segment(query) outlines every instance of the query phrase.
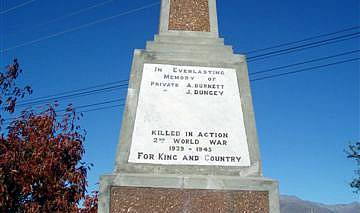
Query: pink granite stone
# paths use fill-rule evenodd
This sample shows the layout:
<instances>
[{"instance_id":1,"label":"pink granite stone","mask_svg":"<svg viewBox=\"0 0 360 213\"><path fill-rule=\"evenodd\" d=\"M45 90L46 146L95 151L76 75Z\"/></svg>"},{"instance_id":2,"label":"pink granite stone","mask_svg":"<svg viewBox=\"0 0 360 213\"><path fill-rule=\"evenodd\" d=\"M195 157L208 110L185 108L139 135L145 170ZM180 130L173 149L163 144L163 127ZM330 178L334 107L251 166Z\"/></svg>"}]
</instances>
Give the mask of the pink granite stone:
<instances>
[{"instance_id":1,"label":"pink granite stone","mask_svg":"<svg viewBox=\"0 0 360 213\"><path fill-rule=\"evenodd\" d=\"M208 0L171 0L170 5L169 25L168 28L169 30L184 31L191 31L210 32L209 9Z\"/></svg>"},{"instance_id":2,"label":"pink granite stone","mask_svg":"<svg viewBox=\"0 0 360 213\"><path fill-rule=\"evenodd\" d=\"M269 213L269 201L268 192L264 191L237 191L190 189L147 188L136 187L113 187L111 190L111 194L110 213L186 213Z\"/></svg>"}]
</instances>

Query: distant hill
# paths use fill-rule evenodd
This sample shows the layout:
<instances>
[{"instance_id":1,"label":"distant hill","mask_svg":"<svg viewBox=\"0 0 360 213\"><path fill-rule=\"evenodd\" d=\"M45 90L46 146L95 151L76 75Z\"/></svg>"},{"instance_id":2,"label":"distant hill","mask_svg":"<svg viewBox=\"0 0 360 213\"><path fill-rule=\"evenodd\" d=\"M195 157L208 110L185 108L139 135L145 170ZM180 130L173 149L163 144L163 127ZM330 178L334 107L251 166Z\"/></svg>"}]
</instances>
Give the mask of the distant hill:
<instances>
[{"instance_id":1,"label":"distant hill","mask_svg":"<svg viewBox=\"0 0 360 213\"><path fill-rule=\"evenodd\" d=\"M294 196L288 196L284 195L280 197L280 199L281 213L360 213L360 204L359 202L355 202L348 204L331 205L327 205L319 203L309 201L305 201L298 198Z\"/></svg>"}]
</instances>

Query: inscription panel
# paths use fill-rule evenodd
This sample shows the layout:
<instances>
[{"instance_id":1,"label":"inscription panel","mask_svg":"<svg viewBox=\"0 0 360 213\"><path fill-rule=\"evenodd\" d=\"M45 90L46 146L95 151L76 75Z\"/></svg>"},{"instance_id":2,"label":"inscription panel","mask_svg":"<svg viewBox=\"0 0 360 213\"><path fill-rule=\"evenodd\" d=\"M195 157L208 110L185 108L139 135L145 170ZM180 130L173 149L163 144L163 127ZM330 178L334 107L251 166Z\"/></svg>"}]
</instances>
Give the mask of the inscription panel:
<instances>
[{"instance_id":1,"label":"inscription panel","mask_svg":"<svg viewBox=\"0 0 360 213\"><path fill-rule=\"evenodd\" d=\"M173 165L191 165L250 166L250 160L241 104L237 81L236 69L153 64L144 64L143 73L134 128L130 153L128 161L132 163L143 163Z\"/></svg>"},{"instance_id":2,"label":"inscription panel","mask_svg":"<svg viewBox=\"0 0 360 213\"><path fill-rule=\"evenodd\" d=\"M170 3L169 26L168 25L169 30L186 31L193 31L210 32L209 8L208 0L171 0Z\"/></svg>"}]
</instances>

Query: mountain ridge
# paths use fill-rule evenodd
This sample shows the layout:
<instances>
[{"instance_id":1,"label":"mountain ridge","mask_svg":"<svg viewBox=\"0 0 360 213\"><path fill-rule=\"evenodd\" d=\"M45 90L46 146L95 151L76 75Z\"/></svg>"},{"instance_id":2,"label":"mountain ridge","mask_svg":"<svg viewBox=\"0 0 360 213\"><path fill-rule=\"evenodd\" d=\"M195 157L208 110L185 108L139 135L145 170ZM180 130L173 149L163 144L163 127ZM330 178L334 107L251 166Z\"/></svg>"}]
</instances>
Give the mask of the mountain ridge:
<instances>
[{"instance_id":1,"label":"mountain ridge","mask_svg":"<svg viewBox=\"0 0 360 213\"><path fill-rule=\"evenodd\" d=\"M346 204L338 204L330 205L311 201L303 200L295 196L287 195L281 195L280 198L280 205L281 213L360 213L360 202L353 202Z\"/></svg>"}]
</instances>

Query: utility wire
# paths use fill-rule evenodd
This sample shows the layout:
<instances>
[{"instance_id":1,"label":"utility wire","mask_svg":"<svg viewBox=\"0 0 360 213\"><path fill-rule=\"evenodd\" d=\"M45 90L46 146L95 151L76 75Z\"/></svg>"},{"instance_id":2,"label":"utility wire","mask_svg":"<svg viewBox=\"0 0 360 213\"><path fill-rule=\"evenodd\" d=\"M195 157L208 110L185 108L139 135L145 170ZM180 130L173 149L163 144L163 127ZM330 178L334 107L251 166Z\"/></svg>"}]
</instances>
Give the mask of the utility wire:
<instances>
[{"instance_id":1,"label":"utility wire","mask_svg":"<svg viewBox=\"0 0 360 213\"><path fill-rule=\"evenodd\" d=\"M102 102L95 103L86 105L82 105L77 107L73 107L74 110L83 109L83 108L87 108L95 106L103 105L113 103L122 102L125 100L123 99L115 99L113 100ZM79 111L79 113L84 112L88 112L97 110L104 109L108 108L109 106L105 107L104 107L92 109L83 111ZM12 121L15 120L19 118L17 118L8 118L3 120L6 122ZM65 112L68 110L65 108L66 109L56 110L56 113ZM116 105L110 107L120 106L124 106L124 104L118 104Z\"/></svg>"},{"instance_id":2,"label":"utility wire","mask_svg":"<svg viewBox=\"0 0 360 213\"><path fill-rule=\"evenodd\" d=\"M82 113L91 112L96 111L108 109L117 107L121 107L125 105L126 104L118 104L116 105L109 106L103 107L101 107L93 109L81 111L79 112Z\"/></svg>"},{"instance_id":3,"label":"utility wire","mask_svg":"<svg viewBox=\"0 0 360 213\"><path fill-rule=\"evenodd\" d=\"M360 60L360 57L356 58L341 61L328 64L311 67L298 70L284 73L267 76L258 78L255 78L250 80L251 82L268 79L274 78L287 75L303 72L309 71L313 70L330 66L346 63L354 61Z\"/></svg>"},{"instance_id":4,"label":"utility wire","mask_svg":"<svg viewBox=\"0 0 360 213\"><path fill-rule=\"evenodd\" d=\"M314 62L320 61L337 57L351 54L355 53L360 52L360 50L353 50L355 51L351 51L338 54L324 57L319 58L310 60L297 63L272 68L259 71L255 72L249 73L250 76L274 71L292 67L295 66L301 65Z\"/></svg>"},{"instance_id":5,"label":"utility wire","mask_svg":"<svg viewBox=\"0 0 360 213\"><path fill-rule=\"evenodd\" d=\"M252 79L249 81L256 81L261 80L278 77L297 73L302 72L313 70L330 66L346 63L358 60L360 59L360 57L358 58L349 59L345 60L336 62L323 65L315 66L298 70L289 72L272 75L258 78ZM79 107L76 107L77 109L82 108L94 106L104 104L115 102L113 101L108 101L106 102L102 102L88 105L84 105ZM120 100L125 100L123 99L116 99L115 101L119 101ZM31 104L30 102L29 104Z\"/></svg>"},{"instance_id":6,"label":"utility wire","mask_svg":"<svg viewBox=\"0 0 360 213\"><path fill-rule=\"evenodd\" d=\"M114 18L118 17L119 15L123 15L125 14L121 13L114 16L111 16L107 18L98 20L84 25L81 25L77 27L47 36L42 37L38 39L36 39L32 41L26 42L22 44L16 45L12 47L1 50L0 51L1 52L5 52L15 48L27 45L43 40L47 39L64 34L65 33L74 31L84 27ZM316 36L314 36L300 40L277 45L265 48L245 52L245 54L249 54L262 51L279 47L286 46L318 38L336 34L360 28L359 26L356 26L352 27L336 31L331 33L323 34ZM111 2L115 0L108 0L82 9L51 20L41 25L45 25L63 19L70 17L89 10L102 6ZM139 8L125 12L127 14L153 6L159 4L158 2L153 4L152 4ZM36 0L32 0L30 1L29 1L14 7L13 8L14 9L23 6L32 2ZM254 56L257 57L261 57L261 55L259 56ZM11 8L7 10L11 10Z\"/></svg>"},{"instance_id":7,"label":"utility wire","mask_svg":"<svg viewBox=\"0 0 360 213\"><path fill-rule=\"evenodd\" d=\"M42 100L26 102L24 103L18 104L17 107L21 107L30 106L36 105L48 102L64 99L67 99L77 97L81 97L95 94L107 91L112 91L116 89L123 88L128 85L126 84L122 84L124 85L118 85L104 88L100 89L96 89L94 90L77 93L72 94L70 95L66 95L49 98L42 99Z\"/></svg>"},{"instance_id":8,"label":"utility wire","mask_svg":"<svg viewBox=\"0 0 360 213\"><path fill-rule=\"evenodd\" d=\"M113 103L120 102L124 101L126 99L120 98L122 99L116 99L108 101L96 103L85 105L77 106L79 107L74 107L75 110L85 108L96 106L107 104ZM61 109L63 110L59 110L58 112L64 112L67 110L65 109Z\"/></svg>"},{"instance_id":9,"label":"utility wire","mask_svg":"<svg viewBox=\"0 0 360 213\"><path fill-rule=\"evenodd\" d=\"M90 26L114 19L118 17L130 14L149 8L159 4L159 1L155 3L149 4L138 8L129 10L115 15L100 19L75 27L62 31L35 39L30 41L26 42L7 48L0 50L0 53L2 53L21 47L36 43L45 40L56 37L61 35L79 30Z\"/></svg>"},{"instance_id":10,"label":"utility wire","mask_svg":"<svg viewBox=\"0 0 360 213\"><path fill-rule=\"evenodd\" d=\"M323 65L316 66L289 72L273 75L268 76L259 78L251 79L250 81L252 82L262 80L279 77L282 76L289 75L297 73L309 71L326 67L341 64L355 61L360 60L360 57L356 58L355 58L336 62ZM79 107L74 107L75 110L85 108L102 105L123 101L126 99L120 98L122 99L117 99L108 101L78 106ZM111 106L106 106L93 109L91 109L83 111L79 111L80 113L83 112L89 112L102 110L116 107L120 106L124 106L124 103L123 103ZM7 123L15 120L18 118L9 118L4 120L6 124ZM55 112L63 112L67 110L65 109L61 109L63 110L58 110Z\"/></svg>"},{"instance_id":11,"label":"utility wire","mask_svg":"<svg viewBox=\"0 0 360 213\"><path fill-rule=\"evenodd\" d=\"M309 71L326 67L341 64L355 61L360 60L360 57L357 58L354 58L336 62L323 65L316 66L298 70L290 72L283 73L269 76L258 78L252 79L250 80L251 82L261 80L273 78L302 72ZM75 110L85 108L102 105L121 101L125 101L125 99L121 98L123 99L118 99L102 102L85 105L80 106L78 107L74 107ZM121 104L112 106L109 107L109 106L83 111L82 112L96 111L98 110L112 108L118 106L124 106L124 103ZM63 112L67 110L65 109L61 109L63 110L59 110L56 112Z\"/></svg>"},{"instance_id":12,"label":"utility wire","mask_svg":"<svg viewBox=\"0 0 360 213\"><path fill-rule=\"evenodd\" d=\"M39 24L34 26L35 27L40 27L45 26L58 21L63 20L68 18L82 13L88 11L105 5L114 1L116 0L109 0L96 4L92 5L81 9L64 15ZM9 34L13 34L17 32L11 32L13 33L9 33Z\"/></svg>"},{"instance_id":13,"label":"utility wire","mask_svg":"<svg viewBox=\"0 0 360 213\"><path fill-rule=\"evenodd\" d=\"M11 47L1 50L0 49L0 53L9 51L10 50L20 47L32 44L37 42L55 37L63 34L81 29L85 27L105 21L115 18L119 16L127 14L141 10L150 7L160 4L158 2L149 5L122 13L92 22L73 28L43 37ZM274 46L257 50L247 52L246 54L252 53L274 48L277 47L285 46L296 43L326 36L341 33L339 32L344 32L359 28L360 28L359 26L349 28L345 29L334 32L311 37L299 41L291 42ZM88 7L70 14L63 16L64 17L71 16L76 14L102 5L110 2L114 0L109 0L102 3ZM257 56L253 56L256 57L261 57L264 55L259 55ZM272 53L267 53L266 55L270 54L274 54ZM249 59L253 58L254 57L250 57ZM284 51L286 50L281 50Z\"/></svg>"},{"instance_id":14,"label":"utility wire","mask_svg":"<svg viewBox=\"0 0 360 213\"><path fill-rule=\"evenodd\" d=\"M54 97L66 95L78 92L82 92L91 89L99 88L116 84L121 84L125 83L124 86L127 85L128 80L119 80L121 81L107 82L109 83L100 84L88 87L72 90L64 92L62 92L50 95L30 99L23 102L20 102L20 104L23 104L25 102L31 102L49 98Z\"/></svg>"},{"instance_id":15,"label":"utility wire","mask_svg":"<svg viewBox=\"0 0 360 213\"><path fill-rule=\"evenodd\" d=\"M125 105L123 104L118 104L109 106L101 107L100 107L92 109L79 111L76 111L76 113L80 113L82 114L84 113L98 111L103 110L110 109L118 107L122 107ZM60 115L56 115L56 117L61 117L66 115L64 114ZM9 123L9 121L5 124L9 124L11 121ZM58 113L58 111L55 112Z\"/></svg>"},{"instance_id":16,"label":"utility wire","mask_svg":"<svg viewBox=\"0 0 360 213\"><path fill-rule=\"evenodd\" d=\"M348 34L335 37L328 39L323 40L309 43L288 48L280 50L278 50L262 54L254 56L248 57L248 59L254 61L254 59L266 56L273 55L279 53L286 52L292 50L298 49L315 45L324 43L327 44L326 42L328 42L350 37L355 38L359 36L360 32L356 32L354 33ZM352 36L356 36L356 37L352 37Z\"/></svg>"},{"instance_id":17,"label":"utility wire","mask_svg":"<svg viewBox=\"0 0 360 213\"><path fill-rule=\"evenodd\" d=\"M292 51L287 51L276 54L263 57L254 59L253 60L249 60L248 62L252 62L260 60L262 60L274 57L291 53L301 51L318 47L328 45L345 41L353 39L359 38L360 36L353 36L355 37L346 38L338 40L332 41L325 43L320 44L311 46L298 49L290 50Z\"/></svg>"},{"instance_id":18,"label":"utility wire","mask_svg":"<svg viewBox=\"0 0 360 213\"><path fill-rule=\"evenodd\" d=\"M50 24L55 22L61 20L74 16L87 11L103 6L114 1L115 0L107 0L100 3L89 6L73 12L71 13L66 14L57 18L52 19L38 26L42 26Z\"/></svg>"},{"instance_id":19,"label":"utility wire","mask_svg":"<svg viewBox=\"0 0 360 213\"><path fill-rule=\"evenodd\" d=\"M310 37L303 39L291 42L281 44L268 47L254 50L249 51L245 51L245 53L243 53L247 55L250 54L267 50L291 45L307 41L323 37L326 37L332 35L338 34L344 32L351 31L355 29L359 29L360 27L360 26L356 26L352 27L343 29L333 32Z\"/></svg>"},{"instance_id":20,"label":"utility wire","mask_svg":"<svg viewBox=\"0 0 360 213\"><path fill-rule=\"evenodd\" d=\"M22 7L31 3L37 0L30 0L28 1L27 1L13 7L6 9L2 11L0 11L0 15L2 15L14 10L18 8Z\"/></svg>"},{"instance_id":21,"label":"utility wire","mask_svg":"<svg viewBox=\"0 0 360 213\"><path fill-rule=\"evenodd\" d=\"M92 95L100 93L112 91L118 89L125 88L128 84L127 85L128 80L123 80L119 81L116 81L92 86L84 88L72 90L68 91L40 97L31 99L21 102L16 106L22 107L40 104L45 102L49 102L58 100L63 99L68 99L86 96ZM291 67L305 64L324 60L355 53L360 52L360 50L355 50L351 51L333 55L324 57L306 61L301 62L273 68L251 73L249 73L250 76L259 74L266 73Z\"/></svg>"},{"instance_id":22,"label":"utility wire","mask_svg":"<svg viewBox=\"0 0 360 213\"><path fill-rule=\"evenodd\" d=\"M122 107L125 105L123 104L118 104L109 106L101 107L100 107L92 109L79 111L75 111L78 113L84 113L98 111L103 110L110 109L118 107ZM60 115L55 116L57 117L60 117L66 115L64 114ZM56 112L58 112L57 110Z\"/></svg>"}]
</instances>

